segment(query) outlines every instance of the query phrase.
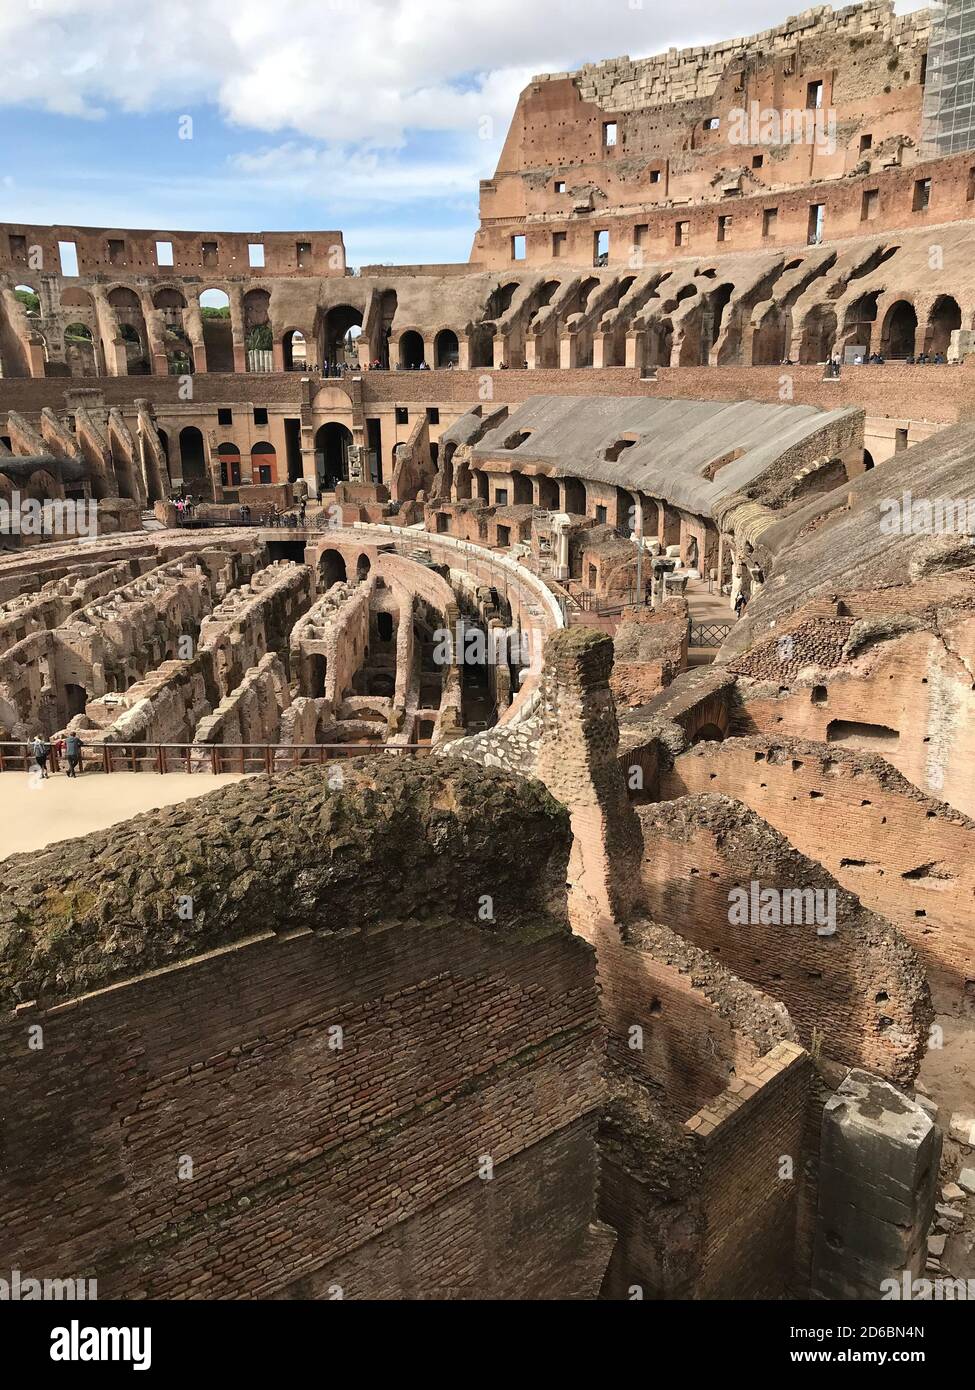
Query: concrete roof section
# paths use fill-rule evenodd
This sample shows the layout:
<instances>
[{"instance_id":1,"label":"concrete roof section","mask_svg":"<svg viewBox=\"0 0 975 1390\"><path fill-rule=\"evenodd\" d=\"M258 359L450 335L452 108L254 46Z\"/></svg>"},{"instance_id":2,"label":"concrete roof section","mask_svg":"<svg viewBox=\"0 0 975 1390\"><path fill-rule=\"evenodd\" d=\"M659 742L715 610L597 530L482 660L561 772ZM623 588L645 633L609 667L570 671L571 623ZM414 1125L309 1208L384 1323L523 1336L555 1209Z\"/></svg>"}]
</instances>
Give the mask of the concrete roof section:
<instances>
[{"instance_id":1,"label":"concrete roof section","mask_svg":"<svg viewBox=\"0 0 975 1390\"><path fill-rule=\"evenodd\" d=\"M635 397L574 397L541 395L531 398L479 438L472 451L472 462L511 459L512 463L533 465L552 476L569 476L639 490L698 515L712 515L717 504L751 486L795 446L813 446L815 434L859 413L851 409L824 411L812 406L762 404L751 402L706 402ZM483 418L472 413L456 423L445 437L468 443L483 427ZM504 447L520 433L528 436L515 448Z\"/></svg>"}]
</instances>

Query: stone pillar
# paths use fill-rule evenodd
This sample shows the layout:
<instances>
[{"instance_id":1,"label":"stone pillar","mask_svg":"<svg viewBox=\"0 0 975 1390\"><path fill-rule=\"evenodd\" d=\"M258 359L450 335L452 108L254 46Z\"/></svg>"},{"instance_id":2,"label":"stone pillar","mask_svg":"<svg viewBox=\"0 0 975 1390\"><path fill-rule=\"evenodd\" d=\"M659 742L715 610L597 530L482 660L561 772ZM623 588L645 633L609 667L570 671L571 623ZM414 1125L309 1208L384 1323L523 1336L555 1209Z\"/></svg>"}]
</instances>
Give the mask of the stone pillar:
<instances>
[{"instance_id":1,"label":"stone pillar","mask_svg":"<svg viewBox=\"0 0 975 1390\"><path fill-rule=\"evenodd\" d=\"M934 1208L939 1175L942 1134L925 1109L888 1082L855 1068L826 1104L822 1118L818 1201L811 1286L813 1298L828 1300L880 1300L891 1286L884 1282L895 1279L903 1297L904 1280L922 1278L926 1260L926 1239Z\"/></svg>"},{"instance_id":2,"label":"stone pillar","mask_svg":"<svg viewBox=\"0 0 975 1390\"><path fill-rule=\"evenodd\" d=\"M569 810L574 838L570 864L570 914L574 929L593 942L603 931L619 936L619 922L630 915L637 898L642 858L642 838L618 759L619 730L609 682L613 661L613 640L607 634L586 626L557 631L546 643L543 733L535 773Z\"/></svg>"},{"instance_id":3,"label":"stone pillar","mask_svg":"<svg viewBox=\"0 0 975 1390\"><path fill-rule=\"evenodd\" d=\"M240 286L230 285L228 289L231 321L234 368L235 373L244 374L247 370L245 337L246 338L243 302L243 292Z\"/></svg>"},{"instance_id":4,"label":"stone pillar","mask_svg":"<svg viewBox=\"0 0 975 1390\"><path fill-rule=\"evenodd\" d=\"M46 357L44 345L39 339L32 336L28 341L26 347L29 371L30 377L44 377L46 373Z\"/></svg>"},{"instance_id":5,"label":"stone pillar","mask_svg":"<svg viewBox=\"0 0 975 1390\"><path fill-rule=\"evenodd\" d=\"M731 558L731 580L729 600L729 607L734 609L739 594L742 590L743 586L744 566L736 547L732 543Z\"/></svg>"}]
</instances>

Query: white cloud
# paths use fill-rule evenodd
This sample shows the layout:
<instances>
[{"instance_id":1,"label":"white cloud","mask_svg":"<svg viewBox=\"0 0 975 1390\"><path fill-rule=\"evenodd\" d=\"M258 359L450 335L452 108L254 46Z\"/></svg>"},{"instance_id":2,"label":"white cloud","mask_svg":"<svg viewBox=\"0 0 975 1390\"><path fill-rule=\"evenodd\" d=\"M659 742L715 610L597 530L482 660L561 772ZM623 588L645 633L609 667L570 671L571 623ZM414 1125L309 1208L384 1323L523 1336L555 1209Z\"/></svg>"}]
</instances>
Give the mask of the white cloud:
<instances>
[{"instance_id":1,"label":"white cloud","mask_svg":"<svg viewBox=\"0 0 975 1390\"><path fill-rule=\"evenodd\" d=\"M138 4L131 0L43 0L37 7L8 0L0 7L0 47L7 56L0 105L29 105L61 114L96 117L114 108L141 113L215 100L226 119L242 127L269 133L294 131L319 140L363 140L396 148L410 131L475 132L482 117L491 117L502 136L518 93L532 73L625 53L636 56L765 27L787 17L787 0L746 0L730 9L722 0L698 0L692 9L670 11L656 0L405 0L206 0L169 0Z\"/></svg>"},{"instance_id":2,"label":"white cloud","mask_svg":"<svg viewBox=\"0 0 975 1390\"><path fill-rule=\"evenodd\" d=\"M407 162L386 151L330 146L320 147L291 142L232 157L231 170L257 183L263 195L320 196L326 188L331 206L349 208L387 203L397 205L449 198L476 199L476 186L471 179L471 162L462 159L443 161L414 158Z\"/></svg>"},{"instance_id":3,"label":"white cloud","mask_svg":"<svg viewBox=\"0 0 975 1390\"><path fill-rule=\"evenodd\" d=\"M784 21L789 0L694 0L693 6L665 6L658 0L284 0L0 0L0 47L6 56L0 104L96 121L117 113L194 114L212 106L255 147L199 175L159 175L128 148L97 167L65 171L55 179L28 164L18 171L16 190L5 188L5 216L34 221L127 226L268 228L297 209L325 225L342 227L353 259L439 260L466 256L476 219L477 180L491 175L520 91L535 72L560 70L626 53L635 57L755 31ZM924 0L898 0L898 10L917 8Z\"/></svg>"}]
</instances>

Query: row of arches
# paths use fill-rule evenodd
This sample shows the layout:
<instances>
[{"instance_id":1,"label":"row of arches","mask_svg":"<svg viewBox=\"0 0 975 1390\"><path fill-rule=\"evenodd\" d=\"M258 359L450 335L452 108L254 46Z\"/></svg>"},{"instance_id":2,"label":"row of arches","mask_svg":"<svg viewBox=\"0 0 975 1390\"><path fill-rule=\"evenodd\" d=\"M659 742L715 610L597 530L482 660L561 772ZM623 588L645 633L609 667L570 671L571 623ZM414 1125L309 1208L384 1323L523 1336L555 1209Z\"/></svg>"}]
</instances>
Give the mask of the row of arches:
<instances>
[{"instance_id":1,"label":"row of arches","mask_svg":"<svg viewBox=\"0 0 975 1390\"><path fill-rule=\"evenodd\" d=\"M883 290L866 292L848 306L840 323L835 307L828 303L816 305L806 314L800 338L799 362L804 365L821 363L853 346L862 350L864 358L879 353L887 360L902 361L924 354L931 356L947 354L953 332L962 327L963 315L957 300L949 295L941 295L934 302L924 323L920 323L915 305L907 299L899 299L888 307L878 328L878 307ZM787 312L777 312L767 317L753 339L752 365L764 365L781 362L790 353L791 319Z\"/></svg>"},{"instance_id":2,"label":"row of arches","mask_svg":"<svg viewBox=\"0 0 975 1390\"><path fill-rule=\"evenodd\" d=\"M210 474L203 434L197 426L185 426L178 434L178 445L181 467L179 471L184 485L191 491L195 487L209 494ZM264 441L257 441L250 450L251 477L255 484L271 484L277 481L277 454L273 445ZM217 446L222 486L235 487L242 484L242 457L240 447L231 441L226 441ZM157 432L173 476L175 461L171 455L171 444L167 431L161 429Z\"/></svg>"}]
</instances>

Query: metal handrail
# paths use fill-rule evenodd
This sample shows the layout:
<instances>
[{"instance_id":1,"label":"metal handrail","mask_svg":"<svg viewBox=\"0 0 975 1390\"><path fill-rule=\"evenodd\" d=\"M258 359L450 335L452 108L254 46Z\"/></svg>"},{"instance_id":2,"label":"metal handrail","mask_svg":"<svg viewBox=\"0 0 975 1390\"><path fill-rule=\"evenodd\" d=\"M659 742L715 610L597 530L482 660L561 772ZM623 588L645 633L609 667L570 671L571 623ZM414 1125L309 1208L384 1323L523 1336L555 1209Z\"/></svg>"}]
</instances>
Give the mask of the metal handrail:
<instances>
[{"instance_id":1,"label":"metal handrail","mask_svg":"<svg viewBox=\"0 0 975 1390\"><path fill-rule=\"evenodd\" d=\"M148 743L106 743L82 746L80 770L110 773L117 771L191 772L236 773L285 771L298 766L379 754L430 754L431 744L336 743L304 745L270 744L220 744ZM0 771L27 771L35 764L31 742L0 742ZM48 763L53 772L60 769L61 761L56 748L51 744Z\"/></svg>"}]
</instances>

